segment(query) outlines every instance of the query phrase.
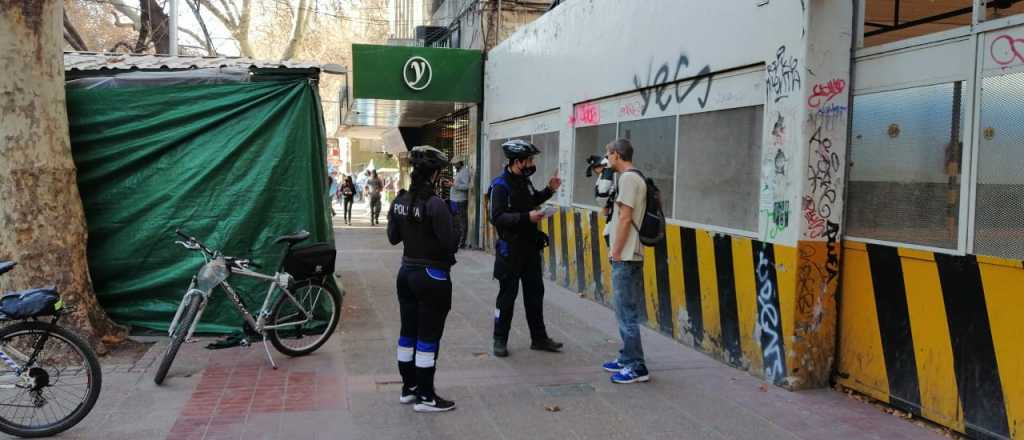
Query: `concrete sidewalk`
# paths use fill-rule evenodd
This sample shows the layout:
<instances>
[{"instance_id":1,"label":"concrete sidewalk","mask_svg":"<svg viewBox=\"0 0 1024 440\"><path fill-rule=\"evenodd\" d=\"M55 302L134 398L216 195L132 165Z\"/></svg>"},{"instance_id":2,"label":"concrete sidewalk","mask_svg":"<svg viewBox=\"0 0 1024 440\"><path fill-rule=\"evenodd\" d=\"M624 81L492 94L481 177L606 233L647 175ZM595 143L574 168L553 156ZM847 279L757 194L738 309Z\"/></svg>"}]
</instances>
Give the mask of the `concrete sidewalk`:
<instances>
[{"instance_id":1,"label":"concrete sidewalk","mask_svg":"<svg viewBox=\"0 0 1024 440\"><path fill-rule=\"evenodd\" d=\"M830 390L787 392L717 362L666 337L645 329L643 337L653 381L645 384L614 385L599 365L615 356L619 343L612 311L553 284L547 284L546 319L551 336L567 344L562 354L531 351L522 306L517 306L508 358L498 359L490 355L496 282L490 278L492 259L482 252L462 252L453 271L454 299L441 349L437 385L440 394L457 402L458 410L443 414L418 414L398 402L399 381L394 360L399 318L393 283L402 250L388 245L382 227L369 227L363 210L356 210L353 227L338 227L339 271L347 291L340 330L324 347L309 357L290 359L276 353L281 370L270 370L261 346L213 351L203 349L205 341L184 347L163 387L152 385L153 362L166 341L159 342L138 363L107 367L101 401L85 421L59 438L152 439L560 439L810 439L833 438L886 439L937 438L941 436Z\"/></svg>"}]
</instances>

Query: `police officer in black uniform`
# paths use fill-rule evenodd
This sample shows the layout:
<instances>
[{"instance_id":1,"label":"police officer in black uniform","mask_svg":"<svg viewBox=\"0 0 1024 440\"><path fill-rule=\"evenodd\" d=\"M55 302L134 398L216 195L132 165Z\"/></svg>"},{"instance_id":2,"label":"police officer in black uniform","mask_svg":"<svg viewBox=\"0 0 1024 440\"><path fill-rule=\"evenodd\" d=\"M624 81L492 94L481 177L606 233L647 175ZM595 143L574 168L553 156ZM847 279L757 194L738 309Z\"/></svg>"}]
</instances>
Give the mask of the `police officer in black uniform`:
<instances>
[{"instance_id":1,"label":"police officer in black uniform","mask_svg":"<svg viewBox=\"0 0 1024 440\"><path fill-rule=\"evenodd\" d=\"M537 170L532 158L541 152L532 144L516 138L503 144L502 149L508 163L502 174L493 180L489 189L491 223L496 227L499 239L496 244L494 277L499 280L500 287L496 303L493 351L495 356L505 357L509 354L507 344L515 301L521 281L523 289L524 306L532 341L530 349L557 352L563 345L551 339L547 334L543 318L543 300L544 290L542 270L542 249L548 245L547 236L538 229L537 223L544 218L544 212L537 208L552 196L562 183L556 172L544 190L536 191L529 177Z\"/></svg>"},{"instance_id":2,"label":"police officer in black uniform","mask_svg":"<svg viewBox=\"0 0 1024 440\"><path fill-rule=\"evenodd\" d=\"M401 326L397 352L398 366L403 382L400 402L404 404L414 403L414 410L418 412L438 412L449 411L455 408L454 402L439 397L433 388L438 349L446 318L451 307L452 291L450 268L454 263L459 239L448 204L434 192L441 170L450 165L445 153L429 146L417 146L410 151L410 161L413 168L409 190L399 194L392 204L388 214L387 232L390 243L394 245L404 242L403 260L397 278L397 290L400 307Z\"/></svg>"}]
</instances>

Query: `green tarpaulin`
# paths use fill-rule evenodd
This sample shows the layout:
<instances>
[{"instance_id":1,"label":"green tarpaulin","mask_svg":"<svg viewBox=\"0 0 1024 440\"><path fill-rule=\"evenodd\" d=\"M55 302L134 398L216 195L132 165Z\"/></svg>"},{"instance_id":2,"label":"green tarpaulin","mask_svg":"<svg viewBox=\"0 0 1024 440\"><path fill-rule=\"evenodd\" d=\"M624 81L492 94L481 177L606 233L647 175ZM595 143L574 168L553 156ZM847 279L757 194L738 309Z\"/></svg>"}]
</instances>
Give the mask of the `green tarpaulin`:
<instances>
[{"instance_id":1,"label":"green tarpaulin","mask_svg":"<svg viewBox=\"0 0 1024 440\"><path fill-rule=\"evenodd\" d=\"M89 232L88 254L92 280L100 303L116 322L158 330L166 329L189 282L203 262L201 255L176 245L174 230L179 227L230 256L251 257L268 271L276 269L285 247L271 243L275 237L304 228L313 234L310 241L333 241L327 202L324 133L315 83L306 80L210 85L67 90L71 140ZM224 333L238 329L243 321L224 295L218 293L206 310L199 331ZM231 282L252 311L261 305L267 287L232 278Z\"/></svg>"}]
</instances>

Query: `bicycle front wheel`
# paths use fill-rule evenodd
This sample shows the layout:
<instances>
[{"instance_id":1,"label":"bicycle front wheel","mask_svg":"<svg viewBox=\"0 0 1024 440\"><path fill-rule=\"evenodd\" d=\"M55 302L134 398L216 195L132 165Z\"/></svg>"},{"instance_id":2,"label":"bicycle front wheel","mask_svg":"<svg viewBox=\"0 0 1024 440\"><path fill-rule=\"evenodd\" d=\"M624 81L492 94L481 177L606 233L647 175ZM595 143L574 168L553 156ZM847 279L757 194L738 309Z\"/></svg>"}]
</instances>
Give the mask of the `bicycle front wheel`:
<instances>
[{"instance_id":1,"label":"bicycle front wheel","mask_svg":"<svg viewBox=\"0 0 1024 440\"><path fill-rule=\"evenodd\" d=\"M91 410L97 401L102 384L100 365L91 347L77 335L68 330L45 322L33 321L15 323L0 329L0 349L8 356L0 366L0 432L21 437L48 437L64 431L80 422Z\"/></svg>"},{"instance_id":2,"label":"bicycle front wheel","mask_svg":"<svg viewBox=\"0 0 1024 440\"><path fill-rule=\"evenodd\" d=\"M282 294L272 307L268 326L273 328L267 330L266 335L273 346L280 352L289 356L302 356L313 352L324 344L336 328L340 317L341 295L327 283L309 280L301 282L291 289L292 295Z\"/></svg>"},{"instance_id":3,"label":"bicycle front wheel","mask_svg":"<svg viewBox=\"0 0 1024 440\"><path fill-rule=\"evenodd\" d=\"M154 377L155 384L161 385L164 380L175 357L186 337L197 315L203 299L201 295L195 294L187 296L189 303L186 308L180 319L177 323L172 335L171 340L163 355L159 366Z\"/></svg>"}]
</instances>

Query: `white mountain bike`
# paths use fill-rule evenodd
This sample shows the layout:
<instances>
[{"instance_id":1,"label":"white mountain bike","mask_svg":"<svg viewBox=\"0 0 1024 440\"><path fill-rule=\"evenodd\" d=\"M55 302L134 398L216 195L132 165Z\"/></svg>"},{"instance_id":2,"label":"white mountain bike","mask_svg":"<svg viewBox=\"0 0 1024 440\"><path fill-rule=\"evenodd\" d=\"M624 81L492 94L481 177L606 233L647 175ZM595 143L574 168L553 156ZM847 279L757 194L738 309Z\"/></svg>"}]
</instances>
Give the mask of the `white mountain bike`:
<instances>
[{"instance_id":1,"label":"white mountain bike","mask_svg":"<svg viewBox=\"0 0 1024 440\"><path fill-rule=\"evenodd\" d=\"M162 383L182 343L191 338L214 289L221 287L249 326L262 336L264 348L273 368L278 368L269 350L268 341L278 351L289 356L301 356L314 352L326 342L338 324L342 297L326 278L334 271L335 250L324 244L293 250L294 245L307 239L310 233L303 231L280 237L274 243L288 243L288 249L279 269L272 275L255 272L249 267L260 268L257 264L247 259L225 256L219 251L211 249L195 238L179 230L175 232L183 239L175 242L189 250L201 252L205 262L191 282L169 327L170 343L166 349L154 379L156 385ZM233 274L265 281L270 287L255 318L243 304L241 298L227 281Z\"/></svg>"}]
</instances>

